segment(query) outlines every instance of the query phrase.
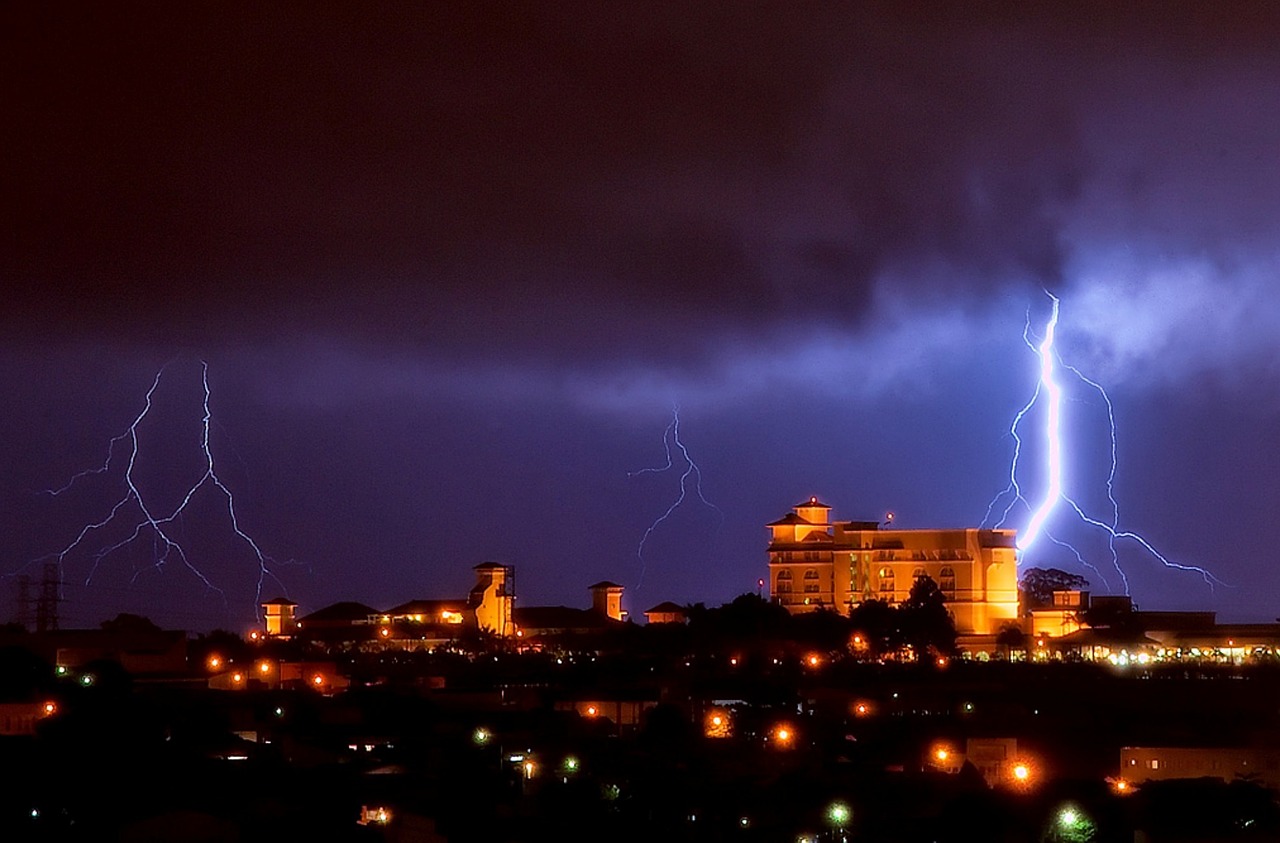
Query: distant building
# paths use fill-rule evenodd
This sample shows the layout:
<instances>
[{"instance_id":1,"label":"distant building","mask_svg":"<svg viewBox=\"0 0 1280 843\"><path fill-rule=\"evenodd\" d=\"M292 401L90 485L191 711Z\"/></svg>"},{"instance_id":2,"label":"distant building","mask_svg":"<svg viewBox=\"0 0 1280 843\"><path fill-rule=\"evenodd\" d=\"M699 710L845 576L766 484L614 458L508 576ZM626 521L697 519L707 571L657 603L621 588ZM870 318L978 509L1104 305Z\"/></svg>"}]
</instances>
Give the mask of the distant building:
<instances>
[{"instance_id":1,"label":"distant building","mask_svg":"<svg viewBox=\"0 0 1280 843\"><path fill-rule=\"evenodd\" d=\"M501 637L514 635L513 615L514 591L513 586L514 568L494 563L484 563L474 567L478 577L477 583L470 592L467 604L473 615L476 626Z\"/></svg>"},{"instance_id":2,"label":"distant building","mask_svg":"<svg viewBox=\"0 0 1280 843\"><path fill-rule=\"evenodd\" d=\"M601 581L588 587L592 595L592 604L593 610L615 621L621 621L626 619L627 612L621 608L621 601L624 590L624 586L608 581Z\"/></svg>"},{"instance_id":3,"label":"distant building","mask_svg":"<svg viewBox=\"0 0 1280 843\"><path fill-rule=\"evenodd\" d=\"M686 619L686 613L683 607L671 601L665 601L644 612L647 624L676 623L684 623Z\"/></svg>"},{"instance_id":4,"label":"distant building","mask_svg":"<svg viewBox=\"0 0 1280 843\"><path fill-rule=\"evenodd\" d=\"M284 638L290 638L296 634L297 628L296 608L298 604L281 596L262 604L266 634L271 637Z\"/></svg>"},{"instance_id":5,"label":"distant building","mask_svg":"<svg viewBox=\"0 0 1280 843\"><path fill-rule=\"evenodd\" d=\"M768 525L772 537L768 545L771 599L794 614L824 608L845 614L865 600L878 599L894 605L906 599L917 577L928 575L939 585L960 635L995 634L1005 622L1018 620L1018 604L1015 531L1003 529L945 529L905 530L884 528L876 521L830 522L830 508L815 497L796 505L791 513Z\"/></svg>"},{"instance_id":6,"label":"distant building","mask_svg":"<svg viewBox=\"0 0 1280 843\"><path fill-rule=\"evenodd\" d=\"M1208 777L1231 781L1238 777L1251 779L1268 788L1280 788L1280 747L1122 747L1119 773L1124 780L1141 783L1148 780L1191 779Z\"/></svg>"}]
</instances>

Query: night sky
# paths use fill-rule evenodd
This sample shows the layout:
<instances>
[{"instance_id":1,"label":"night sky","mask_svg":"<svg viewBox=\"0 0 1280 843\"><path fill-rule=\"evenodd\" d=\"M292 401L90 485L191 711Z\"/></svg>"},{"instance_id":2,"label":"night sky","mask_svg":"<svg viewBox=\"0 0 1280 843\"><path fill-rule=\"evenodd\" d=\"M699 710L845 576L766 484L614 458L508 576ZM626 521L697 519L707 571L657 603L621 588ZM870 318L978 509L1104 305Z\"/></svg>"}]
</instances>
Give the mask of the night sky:
<instances>
[{"instance_id":1,"label":"night sky","mask_svg":"<svg viewBox=\"0 0 1280 843\"><path fill-rule=\"evenodd\" d=\"M0 14L0 395L0 562L11 573L66 545L123 496L128 442L118 443L110 468L50 497L78 471L103 465L111 437L126 431L163 365L132 475L157 514L169 514L201 474L201 360L209 364L212 452L244 529L274 561L264 599L287 593L307 612L346 598L385 608L411 598L463 596L480 561L515 564L520 604L586 605L591 582L622 582L633 614L662 601L723 603L765 576L765 525L812 493L846 519L877 519L892 509L900 527L976 527L1009 477L1011 418L1034 392L1039 363L1022 338L1029 318L1034 341L1059 296L1061 358L1109 390L1117 428L1119 527L1140 532L1173 563L1210 566L1227 587L1164 566L1130 540L1117 547L1141 608L1217 610L1223 620L1274 620L1280 607L1280 45L1280 9L1265 3L929 5L730 2L623 9L614 4L7 4ZM150 534L94 563L94 553L127 536L139 517L133 505L64 559L63 625L90 625L125 610L188 629L251 624L258 562L230 529L223 498L206 485L171 528L217 593L174 559L158 572ZM1064 423L1067 490L1094 516L1109 523L1107 409L1098 392L1067 378ZM1122 590L1103 535L1059 513L1048 524L1107 579L1043 540L1022 561L1085 574L1096 594ZM636 554L639 538L680 494L681 454L669 472L630 473L666 464L663 435L678 404L681 439L699 465L707 507L693 491ZM1021 479L1031 499L1044 488L1044 443L1036 412L1025 421ZM1015 506L1006 526L1023 527L1029 513Z\"/></svg>"}]
</instances>

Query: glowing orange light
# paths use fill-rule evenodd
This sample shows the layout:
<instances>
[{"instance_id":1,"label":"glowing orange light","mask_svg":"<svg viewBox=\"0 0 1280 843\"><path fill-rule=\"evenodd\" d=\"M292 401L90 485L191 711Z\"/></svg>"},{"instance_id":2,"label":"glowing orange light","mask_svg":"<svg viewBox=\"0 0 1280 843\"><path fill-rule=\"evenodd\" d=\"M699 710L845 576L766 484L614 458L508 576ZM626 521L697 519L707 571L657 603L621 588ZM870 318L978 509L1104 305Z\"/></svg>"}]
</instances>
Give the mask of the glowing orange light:
<instances>
[{"instance_id":1,"label":"glowing orange light","mask_svg":"<svg viewBox=\"0 0 1280 843\"><path fill-rule=\"evenodd\" d=\"M586 707L585 712L589 717L594 717L598 715L598 709L596 705L593 704Z\"/></svg>"},{"instance_id":2,"label":"glowing orange light","mask_svg":"<svg viewBox=\"0 0 1280 843\"><path fill-rule=\"evenodd\" d=\"M244 678L243 673L237 672L232 675L232 681L237 684L242 682Z\"/></svg>"},{"instance_id":3,"label":"glowing orange light","mask_svg":"<svg viewBox=\"0 0 1280 843\"><path fill-rule=\"evenodd\" d=\"M312 682L316 687L323 685L325 680L323 674L315 674L312 678Z\"/></svg>"},{"instance_id":4,"label":"glowing orange light","mask_svg":"<svg viewBox=\"0 0 1280 843\"><path fill-rule=\"evenodd\" d=\"M209 668L215 670L221 667L223 663L221 657L217 655L210 655L207 660L207 664Z\"/></svg>"},{"instance_id":5,"label":"glowing orange light","mask_svg":"<svg viewBox=\"0 0 1280 843\"><path fill-rule=\"evenodd\" d=\"M815 667L819 666L821 662L821 658L816 654L811 654L806 658L807 664L811 667Z\"/></svg>"},{"instance_id":6,"label":"glowing orange light","mask_svg":"<svg viewBox=\"0 0 1280 843\"><path fill-rule=\"evenodd\" d=\"M732 718L726 711L714 709L707 713L704 723L704 733L707 738L727 738L732 736Z\"/></svg>"},{"instance_id":7,"label":"glowing orange light","mask_svg":"<svg viewBox=\"0 0 1280 843\"><path fill-rule=\"evenodd\" d=\"M379 631L379 635L384 638L390 637L390 630L386 627L382 627Z\"/></svg>"},{"instance_id":8,"label":"glowing orange light","mask_svg":"<svg viewBox=\"0 0 1280 843\"><path fill-rule=\"evenodd\" d=\"M739 658L735 656L730 658L730 663L732 666L736 666L739 662Z\"/></svg>"},{"instance_id":9,"label":"glowing orange light","mask_svg":"<svg viewBox=\"0 0 1280 843\"><path fill-rule=\"evenodd\" d=\"M1013 763L1010 770L1014 783L1018 785L1026 785L1030 783L1033 775L1033 771L1031 766L1028 762L1022 761L1018 761Z\"/></svg>"},{"instance_id":10,"label":"glowing orange light","mask_svg":"<svg viewBox=\"0 0 1280 843\"><path fill-rule=\"evenodd\" d=\"M859 717L864 717L870 714L870 706L865 702L857 702L854 707L854 714Z\"/></svg>"},{"instance_id":11,"label":"glowing orange light","mask_svg":"<svg viewBox=\"0 0 1280 843\"><path fill-rule=\"evenodd\" d=\"M794 739L794 731L787 725L783 724L775 727L771 734L775 745L781 748L786 748L790 746Z\"/></svg>"},{"instance_id":12,"label":"glowing orange light","mask_svg":"<svg viewBox=\"0 0 1280 843\"><path fill-rule=\"evenodd\" d=\"M264 661L260 661L258 667L260 673L265 675L271 671L271 666L270 662Z\"/></svg>"},{"instance_id":13,"label":"glowing orange light","mask_svg":"<svg viewBox=\"0 0 1280 843\"><path fill-rule=\"evenodd\" d=\"M937 668L943 668L947 667L949 662L947 658L940 655L935 661Z\"/></svg>"},{"instance_id":14,"label":"glowing orange light","mask_svg":"<svg viewBox=\"0 0 1280 843\"><path fill-rule=\"evenodd\" d=\"M516 633L515 633L517 637L523 637L524 633L523 630L517 630Z\"/></svg>"},{"instance_id":15,"label":"glowing orange light","mask_svg":"<svg viewBox=\"0 0 1280 843\"><path fill-rule=\"evenodd\" d=\"M945 762L949 757L949 752L944 748L938 748L934 754L935 758L940 762Z\"/></svg>"},{"instance_id":16,"label":"glowing orange light","mask_svg":"<svg viewBox=\"0 0 1280 843\"><path fill-rule=\"evenodd\" d=\"M260 631L254 630L249 633L248 637L252 641L257 641L260 639L261 635Z\"/></svg>"},{"instance_id":17,"label":"glowing orange light","mask_svg":"<svg viewBox=\"0 0 1280 843\"><path fill-rule=\"evenodd\" d=\"M44 703L43 708L44 715L47 716L53 715L57 710L57 704L51 701L49 701Z\"/></svg>"}]
</instances>

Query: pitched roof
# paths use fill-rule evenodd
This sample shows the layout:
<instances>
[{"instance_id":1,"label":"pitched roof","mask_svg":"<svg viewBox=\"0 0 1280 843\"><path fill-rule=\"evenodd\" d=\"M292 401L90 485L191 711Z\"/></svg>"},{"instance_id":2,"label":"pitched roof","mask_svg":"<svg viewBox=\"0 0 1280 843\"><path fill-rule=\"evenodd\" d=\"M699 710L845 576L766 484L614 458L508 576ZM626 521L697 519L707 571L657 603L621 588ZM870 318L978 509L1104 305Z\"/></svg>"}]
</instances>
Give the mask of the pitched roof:
<instances>
[{"instance_id":1,"label":"pitched roof","mask_svg":"<svg viewBox=\"0 0 1280 843\"><path fill-rule=\"evenodd\" d=\"M684 607L671 601L665 601L645 611L645 615L658 613L665 614L678 613L683 615L685 611Z\"/></svg>"},{"instance_id":2,"label":"pitched roof","mask_svg":"<svg viewBox=\"0 0 1280 843\"><path fill-rule=\"evenodd\" d=\"M279 597L265 602L261 605L271 605L294 606L298 605L296 602L283 597Z\"/></svg>"},{"instance_id":3,"label":"pitched roof","mask_svg":"<svg viewBox=\"0 0 1280 843\"><path fill-rule=\"evenodd\" d=\"M831 536L820 530L812 532L803 539L804 542L810 542L831 543L833 540Z\"/></svg>"},{"instance_id":4,"label":"pitched roof","mask_svg":"<svg viewBox=\"0 0 1280 843\"><path fill-rule=\"evenodd\" d=\"M812 523L793 512L786 515L776 521L765 525L770 527L775 526L808 525Z\"/></svg>"},{"instance_id":5,"label":"pitched roof","mask_svg":"<svg viewBox=\"0 0 1280 843\"><path fill-rule=\"evenodd\" d=\"M795 505L795 508L810 507L821 507L829 509L832 507L820 501L816 497L812 497Z\"/></svg>"},{"instance_id":6,"label":"pitched roof","mask_svg":"<svg viewBox=\"0 0 1280 843\"><path fill-rule=\"evenodd\" d=\"M320 609L300 619L303 623L310 622L345 621L362 620L372 615L380 615L378 611L367 605L352 601L342 601Z\"/></svg>"},{"instance_id":7,"label":"pitched roof","mask_svg":"<svg viewBox=\"0 0 1280 843\"><path fill-rule=\"evenodd\" d=\"M466 600L460 599L456 600L440 599L427 599L423 600L412 600L389 609L382 614L399 615L428 614L437 614L444 610L460 612L467 608Z\"/></svg>"},{"instance_id":8,"label":"pitched roof","mask_svg":"<svg viewBox=\"0 0 1280 843\"><path fill-rule=\"evenodd\" d=\"M603 588L616 588L621 589L625 587L607 580L604 580L588 586L589 591Z\"/></svg>"},{"instance_id":9,"label":"pitched roof","mask_svg":"<svg viewBox=\"0 0 1280 843\"><path fill-rule=\"evenodd\" d=\"M513 608L513 619L517 626L529 630L546 629L583 630L601 629L616 622L595 611L561 606L537 606Z\"/></svg>"}]
</instances>

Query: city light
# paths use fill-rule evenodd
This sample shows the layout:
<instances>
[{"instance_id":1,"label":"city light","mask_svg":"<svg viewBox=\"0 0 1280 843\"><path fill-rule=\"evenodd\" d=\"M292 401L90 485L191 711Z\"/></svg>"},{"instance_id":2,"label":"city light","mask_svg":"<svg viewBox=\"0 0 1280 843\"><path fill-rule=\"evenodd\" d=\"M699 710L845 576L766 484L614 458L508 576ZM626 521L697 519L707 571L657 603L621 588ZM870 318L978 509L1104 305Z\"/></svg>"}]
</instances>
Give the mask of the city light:
<instances>
[{"instance_id":1,"label":"city light","mask_svg":"<svg viewBox=\"0 0 1280 843\"><path fill-rule=\"evenodd\" d=\"M221 668L223 664L223 660L220 656L215 654L216 655L210 655L207 660L207 665L210 670L217 670Z\"/></svg>"},{"instance_id":2,"label":"city light","mask_svg":"<svg viewBox=\"0 0 1280 843\"><path fill-rule=\"evenodd\" d=\"M727 738L732 736L732 717L728 711L721 709L710 709L704 718L704 735L709 738Z\"/></svg>"},{"instance_id":3,"label":"city light","mask_svg":"<svg viewBox=\"0 0 1280 843\"><path fill-rule=\"evenodd\" d=\"M483 746L489 743L492 737L492 733L487 729L483 727L477 727L472 734L472 740L476 745Z\"/></svg>"},{"instance_id":4,"label":"city light","mask_svg":"<svg viewBox=\"0 0 1280 843\"><path fill-rule=\"evenodd\" d=\"M599 716L599 709L597 705L593 704L590 704L585 707L584 712L587 717L593 718Z\"/></svg>"},{"instance_id":5,"label":"city light","mask_svg":"<svg viewBox=\"0 0 1280 843\"><path fill-rule=\"evenodd\" d=\"M51 701L46 701L43 706L43 712L45 716L50 716L56 713L57 709L57 704Z\"/></svg>"},{"instance_id":6,"label":"city light","mask_svg":"<svg viewBox=\"0 0 1280 843\"><path fill-rule=\"evenodd\" d=\"M811 668L816 668L820 666L822 662L821 656L815 653L810 653L805 659L806 665Z\"/></svg>"},{"instance_id":7,"label":"city light","mask_svg":"<svg viewBox=\"0 0 1280 843\"><path fill-rule=\"evenodd\" d=\"M835 828L844 828L848 823L852 814L850 807L846 803L839 801L835 801L829 806L826 812L828 822Z\"/></svg>"},{"instance_id":8,"label":"city light","mask_svg":"<svg viewBox=\"0 0 1280 843\"><path fill-rule=\"evenodd\" d=\"M774 745L781 749L787 749L792 746L795 738L795 731L787 724L779 724L770 732L770 737Z\"/></svg>"},{"instance_id":9,"label":"city light","mask_svg":"<svg viewBox=\"0 0 1280 843\"><path fill-rule=\"evenodd\" d=\"M311 680L312 684L316 687L322 687L325 683L325 677L321 674L314 674Z\"/></svg>"},{"instance_id":10,"label":"city light","mask_svg":"<svg viewBox=\"0 0 1280 843\"><path fill-rule=\"evenodd\" d=\"M1037 783L1038 773L1035 765L1031 761L1024 759L1015 759L1008 764L1006 778L1007 783L1017 790L1028 790Z\"/></svg>"}]
</instances>

